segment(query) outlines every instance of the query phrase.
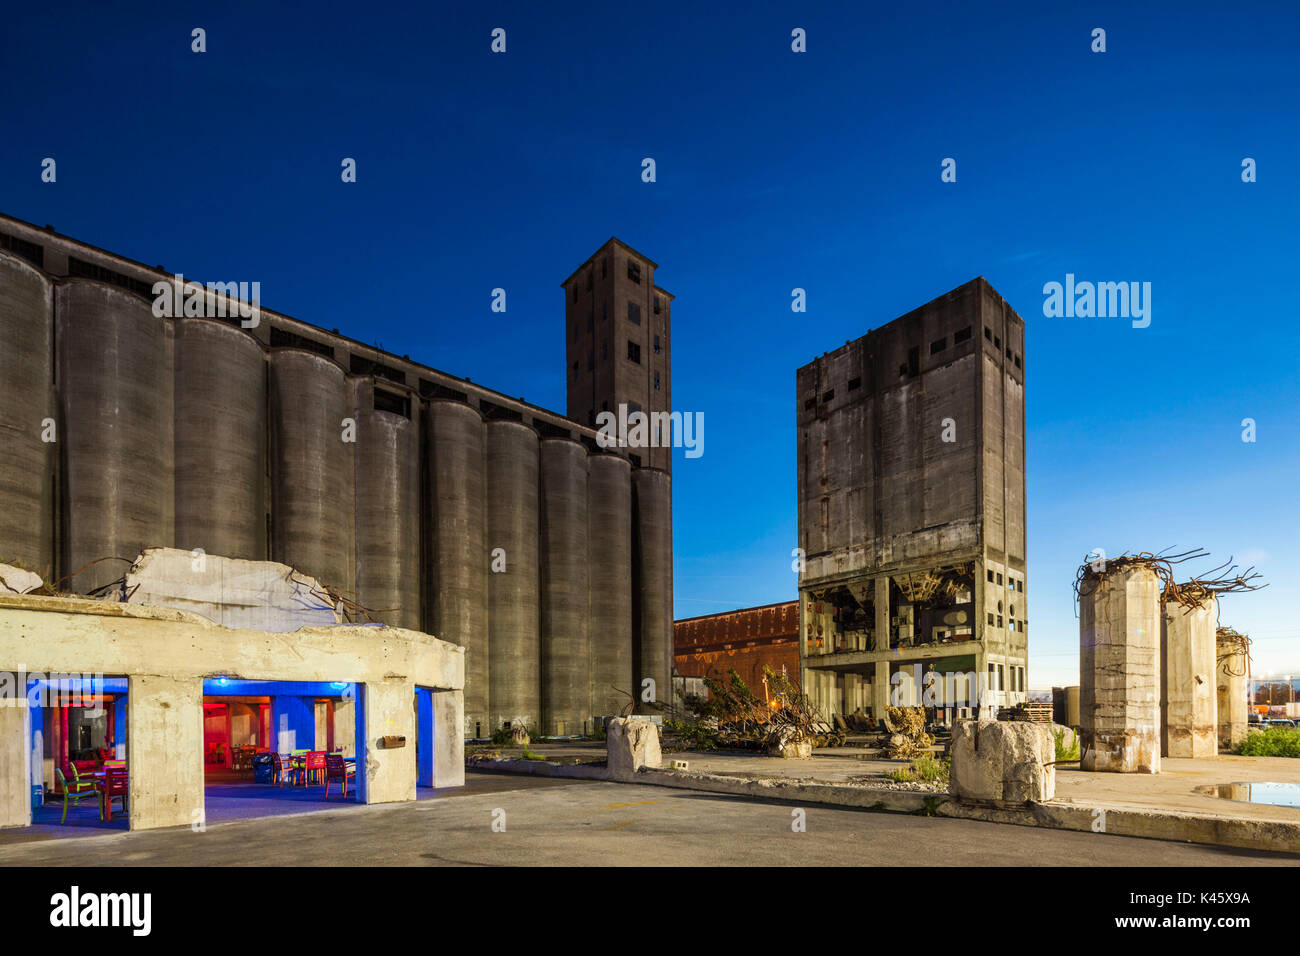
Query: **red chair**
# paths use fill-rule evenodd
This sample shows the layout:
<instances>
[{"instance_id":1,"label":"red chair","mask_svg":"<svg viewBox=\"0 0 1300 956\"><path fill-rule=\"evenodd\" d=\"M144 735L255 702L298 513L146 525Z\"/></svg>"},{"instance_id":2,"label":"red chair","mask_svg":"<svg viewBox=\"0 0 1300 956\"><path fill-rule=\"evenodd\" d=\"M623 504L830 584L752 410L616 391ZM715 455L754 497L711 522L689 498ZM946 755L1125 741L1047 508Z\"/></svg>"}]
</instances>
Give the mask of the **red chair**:
<instances>
[{"instance_id":1,"label":"red chair","mask_svg":"<svg viewBox=\"0 0 1300 956\"><path fill-rule=\"evenodd\" d=\"M127 799L129 790L128 785L128 775L125 767L112 764L105 765L103 780L99 784L101 820L112 820L112 801L116 796L122 800L122 813L128 813Z\"/></svg>"},{"instance_id":2,"label":"red chair","mask_svg":"<svg viewBox=\"0 0 1300 956\"><path fill-rule=\"evenodd\" d=\"M305 785L312 783L319 783L327 770L326 755L324 751L310 751L304 758L302 769Z\"/></svg>"},{"instance_id":3,"label":"red chair","mask_svg":"<svg viewBox=\"0 0 1300 956\"><path fill-rule=\"evenodd\" d=\"M341 780L343 797L347 798L347 782L350 777L355 777L355 767L349 767L344 757L340 754L324 754L325 774L325 799L328 799L330 780Z\"/></svg>"}]
</instances>

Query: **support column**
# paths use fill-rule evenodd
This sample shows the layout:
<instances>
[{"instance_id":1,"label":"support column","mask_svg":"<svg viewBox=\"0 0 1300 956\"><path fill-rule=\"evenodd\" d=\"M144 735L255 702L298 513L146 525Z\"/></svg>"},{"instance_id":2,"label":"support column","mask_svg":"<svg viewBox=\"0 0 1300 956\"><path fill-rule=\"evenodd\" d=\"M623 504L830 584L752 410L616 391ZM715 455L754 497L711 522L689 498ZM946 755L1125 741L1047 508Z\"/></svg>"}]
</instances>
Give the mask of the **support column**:
<instances>
[{"instance_id":1,"label":"support column","mask_svg":"<svg viewBox=\"0 0 1300 956\"><path fill-rule=\"evenodd\" d=\"M412 704L415 689L413 682L393 680L367 684L360 705L364 718L364 770L358 752L358 779L365 775L364 799L366 803L380 803L410 801L416 799L416 782L415 763L412 752L416 739L415 709ZM379 739L385 736L402 736L406 738L406 746L399 748L381 748Z\"/></svg>"},{"instance_id":2,"label":"support column","mask_svg":"<svg viewBox=\"0 0 1300 956\"><path fill-rule=\"evenodd\" d=\"M875 671L871 688L872 702L872 716L878 720L883 720L886 714L886 709L890 703L890 693L892 689L890 682L890 662L887 660L874 662Z\"/></svg>"},{"instance_id":3,"label":"support column","mask_svg":"<svg viewBox=\"0 0 1300 956\"><path fill-rule=\"evenodd\" d=\"M462 731L464 707L463 692L458 690L434 690L432 694L434 755L433 770L433 787L462 787L465 781L464 758L464 736Z\"/></svg>"},{"instance_id":4,"label":"support column","mask_svg":"<svg viewBox=\"0 0 1300 956\"><path fill-rule=\"evenodd\" d=\"M1216 598L1210 594L1202 606L1189 610L1177 602L1167 603L1163 608L1161 639L1161 756L1195 758L1217 756L1216 629L1218 615Z\"/></svg>"},{"instance_id":5,"label":"support column","mask_svg":"<svg viewBox=\"0 0 1300 956\"><path fill-rule=\"evenodd\" d=\"M19 686L14 689L15 700L0 700L0 827L26 826L31 824L31 768L32 764L30 716L25 695L25 687Z\"/></svg>"},{"instance_id":6,"label":"support column","mask_svg":"<svg viewBox=\"0 0 1300 956\"><path fill-rule=\"evenodd\" d=\"M176 679L154 676L130 676L129 681L128 738L130 744L128 818L131 830L190 825L202 817L204 798L202 679Z\"/></svg>"},{"instance_id":7,"label":"support column","mask_svg":"<svg viewBox=\"0 0 1300 956\"><path fill-rule=\"evenodd\" d=\"M875 592L874 604L875 610L874 640L876 651L890 651L890 578L887 574L874 579Z\"/></svg>"}]
</instances>

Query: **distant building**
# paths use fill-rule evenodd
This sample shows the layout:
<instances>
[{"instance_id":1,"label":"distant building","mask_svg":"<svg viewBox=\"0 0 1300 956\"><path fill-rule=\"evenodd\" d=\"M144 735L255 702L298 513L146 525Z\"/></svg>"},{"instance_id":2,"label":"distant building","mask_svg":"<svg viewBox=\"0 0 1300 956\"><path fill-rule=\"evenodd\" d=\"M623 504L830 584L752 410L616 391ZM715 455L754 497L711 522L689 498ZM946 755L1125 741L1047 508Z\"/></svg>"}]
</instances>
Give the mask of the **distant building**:
<instances>
[{"instance_id":1,"label":"distant building","mask_svg":"<svg viewBox=\"0 0 1300 956\"><path fill-rule=\"evenodd\" d=\"M762 694L764 665L779 673L783 671L796 681L798 673L798 600L713 614L676 621L674 625L674 670L678 678L695 679L707 677L725 681L733 668L756 694Z\"/></svg>"},{"instance_id":2,"label":"distant building","mask_svg":"<svg viewBox=\"0 0 1300 956\"><path fill-rule=\"evenodd\" d=\"M1011 705L1027 699L1027 642L1024 357L1024 321L983 278L978 278L797 370L798 527L807 569L800 575L801 683L826 715L863 709L877 717L890 702L936 705L944 718L970 715L974 705ZM922 691L933 680L935 693Z\"/></svg>"}]
</instances>

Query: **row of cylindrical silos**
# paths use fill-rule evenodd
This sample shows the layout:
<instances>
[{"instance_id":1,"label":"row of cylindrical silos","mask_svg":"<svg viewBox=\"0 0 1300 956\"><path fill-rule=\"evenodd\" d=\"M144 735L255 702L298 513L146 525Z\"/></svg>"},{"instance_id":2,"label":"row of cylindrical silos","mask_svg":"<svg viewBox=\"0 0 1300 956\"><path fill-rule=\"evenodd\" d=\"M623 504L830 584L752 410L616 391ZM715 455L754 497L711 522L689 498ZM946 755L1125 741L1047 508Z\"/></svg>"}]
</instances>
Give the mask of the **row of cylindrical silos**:
<instances>
[{"instance_id":1,"label":"row of cylindrical silos","mask_svg":"<svg viewBox=\"0 0 1300 956\"><path fill-rule=\"evenodd\" d=\"M54 577L76 574L64 585L82 593L113 583L144 547L169 546L237 558L280 561L350 594L385 623L424 630L466 648L465 731L479 737L509 721L550 734L581 734L634 701L639 712L672 694L671 477L568 438L544 438L523 422L486 418L470 404L452 399L425 400L404 385L383 381L384 408L376 400L376 379L348 374L332 358L297 348L267 348L247 330L216 319L156 317L148 300L100 281L51 278L16 257L0 254L0 438L0 561L18 561Z\"/></svg>"}]
</instances>

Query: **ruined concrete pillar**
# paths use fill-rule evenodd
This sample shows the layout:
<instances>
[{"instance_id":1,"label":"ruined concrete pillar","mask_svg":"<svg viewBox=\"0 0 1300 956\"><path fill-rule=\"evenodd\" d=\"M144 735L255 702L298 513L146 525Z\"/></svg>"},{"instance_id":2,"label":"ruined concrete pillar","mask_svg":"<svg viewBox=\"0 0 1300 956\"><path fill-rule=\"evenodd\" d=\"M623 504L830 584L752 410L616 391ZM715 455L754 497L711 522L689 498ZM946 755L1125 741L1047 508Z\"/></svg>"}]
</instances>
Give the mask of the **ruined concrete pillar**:
<instances>
[{"instance_id":1,"label":"ruined concrete pillar","mask_svg":"<svg viewBox=\"0 0 1300 956\"><path fill-rule=\"evenodd\" d=\"M30 823L31 793L31 767L33 763L33 756L29 749L31 736L25 686L15 686L12 698L0 697L0 827L25 826Z\"/></svg>"},{"instance_id":2,"label":"ruined concrete pillar","mask_svg":"<svg viewBox=\"0 0 1300 956\"><path fill-rule=\"evenodd\" d=\"M193 824L201 818L204 796L202 680L198 678L176 679L158 676L132 675L129 679L128 729L129 761L129 794L128 817L131 830L137 830Z\"/></svg>"},{"instance_id":3,"label":"ruined concrete pillar","mask_svg":"<svg viewBox=\"0 0 1300 956\"><path fill-rule=\"evenodd\" d=\"M1204 758L1217 755L1216 631L1217 627L1217 599L1210 593L1201 605L1190 609L1176 601L1167 602L1163 610L1161 636L1161 707L1162 715L1161 752L1162 757Z\"/></svg>"},{"instance_id":4,"label":"ruined concrete pillar","mask_svg":"<svg viewBox=\"0 0 1300 956\"><path fill-rule=\"evenodd\" d=\"M874 579L874 649L878 651L890 649L890 577L885 574Z\"/></svg>"},{"instance_id":5,"label":"ruined concrete pillar","mask_svg":"<svg viewBox=\"0 0 1300 956\"><path fill-rule=\"evenodd\" d=\"M1161 614L1159 584L1155 572L1142 564L1129 564L1099 574L1089 569L1080 585L1080 691L1081 769L1088 771L1158 773L1160 769L1159 649Z\"/></svg>"},{"instance_id":6,"label":"ruined concrete pillar","mask_svg":"<svg viewBox=\"0 0 1300 956\"><path fill-rule=\"evenodd\" d=\"M1229 628L1218 629L1216 637L1217 658L1216 675L1216 699L1219 748L1225 751L1231 751L1245 739L1248 729L1248 709L1247 690L1248 660L1247 656L1248 638Z\"/></svg>"}]
</instances>

